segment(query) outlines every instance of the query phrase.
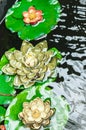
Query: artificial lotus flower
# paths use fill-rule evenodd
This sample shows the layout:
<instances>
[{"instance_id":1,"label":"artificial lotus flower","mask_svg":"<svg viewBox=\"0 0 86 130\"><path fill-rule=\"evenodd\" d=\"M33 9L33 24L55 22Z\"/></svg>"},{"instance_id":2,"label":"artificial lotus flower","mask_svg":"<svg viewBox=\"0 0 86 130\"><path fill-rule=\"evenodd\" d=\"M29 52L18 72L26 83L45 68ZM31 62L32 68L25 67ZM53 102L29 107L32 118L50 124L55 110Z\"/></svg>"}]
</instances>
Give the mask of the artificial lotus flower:
<instances>
[{"instance_id":1,"label":"artificial lotus flower","mask_svg":"<svg viewBox=\"0 0 86 130\"><path fill-rule=\"evenodd\" d=\"M25 90L20 93L13 99L11 103L8 107L5 116L5 125L7 130L28 130L37 129L42 130L46 129L53 130L63 130L65 125L66 125L67 121L69 117L70 107L66 100L63 97L63 96L56 94L58 93L52 90L54 89L50 89L47 85L48 84L38 85L36 83L36 86L34 86ZM47 86L47 90L46 88ZM31 128L33 129L30 129Z\"/></svg>"},{"instance_id":2,"label":"artificial lotus flower","mask_svg":"<svg viewBox=\"0 0 86 130\"><path fill-rule=\"evenodd\" d=\"M54 50L53 48L49 50L48 49L47 41L43 41L38 44L35 46L34 47L31 43L24 41L23 42L20 51L19 50L9 51L5 52L5 56L6 56L9 62L9 63L5 65L2 67L2 71L7 75L15 75L15 77L13 83L14 85L18 87L23 85L25 89L26 88L29 87L33 85L37 82L43 82L47 81L50 77L53 78L57 77L56 76L56 69L58 60L62 57L60 57L61 56L58 50L56 49ZM59 56L58 55L59 53Z\"/></svg>"},{"instance_id":3,"label":"artificial lotus flower","mask_svg":"<svg viewBox=\"0 0 86 130\"><path fill-rule=\"evenodd\" d=\"M19 113L19 118L21 119L25 126L35 130L37 129L38 130L42 125L45 126L49 125L50 123L50 119L53 115L55 113L55 109L51 108L50 107L50 101L48 100L44 102L43 101L42 99L38 97L39 98L36 98L29 103L30 102L24 102L23 104L23 108L22 112Z\"/></svg>"},{"instance_id":4,"label":"artificial lotus flower","mask_svg":"<svg viewBox=\"0 0 86 130\"><path fill-rule=\"evenodd\" d=\"M37 23L38 22L42 21L43 17L42 15L42 11L40 10L36 10L35 7L31 6L28 10L28 11L23 12L23 17L24 17L23 21L27 24L32 24L32 25Z\"/></svg>"},{"instance_id":5,"label":"artificial lotus flower","mask_svg":"<svg viewBox=\"0 0 86 130\"><path fill-rule=\"evenodd\" d=\"M4 125L0 125L0 130L6 130L6 129Z\"/></svg>"},{"instance_id":6,"label":"artificial lotus flower","mask_svg":"<svg viewBox=\"0 0 86 130\"><path fill-rule=\"evenodd\" d=\"M28 41L39 38L47 34L54 28L58 21L60 16L60 5L58 1L59 0L44 0L40 2L40 0L22 0L17 2L12 6L13 7L9 9L6 15L5 24L6 22L6 27L12 31L13 32L17 32L19 37L23 40L30 40Z\"/></svg>"}]
</instances>

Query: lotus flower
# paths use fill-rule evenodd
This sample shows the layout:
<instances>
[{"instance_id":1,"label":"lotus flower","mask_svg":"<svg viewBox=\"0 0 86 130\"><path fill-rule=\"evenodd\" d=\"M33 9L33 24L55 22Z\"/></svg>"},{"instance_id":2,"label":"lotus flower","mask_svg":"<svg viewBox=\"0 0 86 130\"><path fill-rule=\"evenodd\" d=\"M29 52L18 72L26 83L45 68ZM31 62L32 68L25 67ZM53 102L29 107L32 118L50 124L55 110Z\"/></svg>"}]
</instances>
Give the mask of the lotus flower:
<instances>
[{"instance_id":1,"label":"lotus flower","mask_svg":"<svg viewBox=\"0 0 86 130\"><path fill-rule=\"evenodd\" d=\"M4 125L0 125L0 130L6 130L6 129Z\"/></svg>"},{"instance_id":2,"label":"lotus flower","mask_svg":"<svg viewBox=\"0 0 86 130\"><path fill-rule=\"evenodd\" d=\"M17 32L19 37L23 40L28 40L28 41L39 38L47 34L54 28L58 21L60 16L60 5L58 1L59 0L41 0L43 1L37 0L22 0L17 2L12 6L13 7L9 9L6 15L5 24L6 22L6 27L12 31L13 32Z\"/></svg>"},{"instance_id":3,"label":"lotus flower","mask_svg":"<svg viewBox=\"0 0 86 130\"><path fill-rule=\"evenodd\" d=\"M23 108L22 112L19 113L19 118L21 119L25 126L36 130L37 129L39 129L43 124L43 126L47 126L50 122L50 119L53 114L54 114L55 110L55 109L50 108L50 102L48 101L43 102L42 99L38 98L37 98L33 100L29 103L30 102L24 102L23 104Z\"/></svg>"},{"instance_id":4,"label":"lotus flower","mask_svg":"<svg viewBox=\"0 0 86 130\"><path fill-rule=\"evenodd\" d=\"M34 85L35 82L43 82L47 80L50 77L55 77L56 75L54 76L56 67L57 67L57 62L59 58L60 57L56 56L57 54L57 52L52 49L48 50L47 43L46 41L41 42L34 47L31 43L24 41L23 42L20 51L18 50L14 50L13 52L9 51L5 52L5 55L9 61L9 63L3 66L2 69L3 72L8 75L15 75L15 76L13 84L16 86L20 86L22 85L26 88L30 86Z\"/></svg>"},{"instance_id":5,"label":"lotus flower","mask_svg":"<svg viewBox=\"0 0 86 130\"><path fill-rule=\"evenodd\" d=\"M27 24L35 24L39 22L40 20L41 22L43 18L42 15L42 11L40 10L36 10L32 5L28 10L28 11L23 12L24 19L22 20Z\"/></svg>"}]
</instances>

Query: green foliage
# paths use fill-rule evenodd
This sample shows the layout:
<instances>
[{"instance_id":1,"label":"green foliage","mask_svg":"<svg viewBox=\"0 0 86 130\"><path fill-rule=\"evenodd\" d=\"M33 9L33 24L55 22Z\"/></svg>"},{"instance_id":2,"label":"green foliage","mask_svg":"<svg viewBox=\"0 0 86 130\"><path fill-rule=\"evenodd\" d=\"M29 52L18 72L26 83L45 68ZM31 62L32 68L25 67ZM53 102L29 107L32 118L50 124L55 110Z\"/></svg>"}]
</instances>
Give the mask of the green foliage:
<instances>
[{"instance_id":1,"label":"green foliage","mask_svg":"<svg viewBox=\"0 0 86 130\"><path fill-rule=\"evenodd\" d=\"M0 69L6 64L8 63L8 60L5 55L3 55L0 61Z\"/></svg>"},{"instance_id":2,"label":"green foliage","mask_svg":"<svg viewBox=\"0 0 86 130\"><path fill-rule=\"evenodd\" d=\"M6 109L1 106L0 107L0 122L2 122L5 118Z\"/></svg>"},{"instance_id":3,"label":"green foliage","mask_svg":"<svg viewBox=\"0 0 86 130\"><path fill-rule=\"evenodd\" d=\"M51 50L55 53L56 57L60 60L62 59L62 56L59 50L55 48L51 48Z\"/></svg>"},{"instance_id":4,"label":"green foliage","mask_svg":"<svg viewBox=\"0 0 86 130\"><path fill-rule=\"evenodd\" d=\"M58 1L56 0L44 0L40 2L40 0L22 0L18 2L17 2L8 10L5 21L6 25L6 27L12 31L13 32L17 32L19 37L23 40L29 40L36 39L50 32L54 27L57 23L60 16L60 5ZM22 13L25 11L27 11L30 6L36 6L34 7L38 10L42 10L43 14L43 21L38 23L35 25L25 24L23 21L23 17Z\"/></svg>"},{"instance_id":5,"label":"green foliage","mask_svg":"<svg viewBox=\"0 0 86 130\"><path fill-rule=\"evenodd\" d=\"M46 85L42 85L44 86L33 86L33 87L26 90L25 90L18 95L17 96L12 102L8 108L6 114L5 124L6 126L6 130L20 130L21 128L25 130L28 128L25 128L21 121L20 119L19 121L18 114L22 111L23 107L23 102L29 102L35 98L38 97L42 98L44 101L48 99L51 101L51 106L53 109L54 107L56 111L55 113L51 119L51 121L50 125L47 125L49 126L42 128L44 129L39 129L41 130L45 129L44 130L48 129L50 130L54 130L58 129L59 130L63 130L65 124L67 123L69 111L68 106L69 106L67 102L61 97L56 96L53 92L52 94L52 90L48 89L46 91ZM28 130L30 130L29 127Z\"/></svg>"},{"instance_id":6,"label":"green foliage","mask_svg":"<svg viewBox=\"0 0 86 130\"><path fill-rule=\"evenodd\" d=\"M9 104L12 100L14 97L13 97L15 93L15 90L13 84L12 85L14 77L12 76L10 76L3 74L1 70L3 66L9 63L8 59L6 58L5 54L1 57L0 64L0 102L1 106L3 104ZM16 48L13 48L9 49L9 51L14 51L15 49Z\"/></svg>"},{"instance_id":7,"label":"green foliage","mask_svg":"<svg viewBox=\"0 0 86 130\"><path fill-rule=\"evenodd\" d=\"M13 96L15 93L14 87L12 83L13 81L13 77L12 76L8 76L3 74L0 74L0 104L9 104L12 100L14 97Z\"/></svg>"}]
</instances>

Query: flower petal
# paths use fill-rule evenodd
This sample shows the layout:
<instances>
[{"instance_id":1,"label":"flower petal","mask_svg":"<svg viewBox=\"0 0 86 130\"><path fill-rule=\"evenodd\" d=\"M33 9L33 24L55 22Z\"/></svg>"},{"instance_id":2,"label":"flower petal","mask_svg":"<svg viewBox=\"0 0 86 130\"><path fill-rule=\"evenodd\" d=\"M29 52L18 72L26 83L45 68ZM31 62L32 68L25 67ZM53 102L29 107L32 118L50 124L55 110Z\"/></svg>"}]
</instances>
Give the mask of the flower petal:
<instances>
[{"instance_id":1,"label":"flower petal","mask_svg":"<svg viewBox=\"0 0 86 130\"><path fill-rule=\"evenodd\" d=\"M23 84L25 88L28 88L34 85L35 82L33 81L30 82L29 80L28 82Z\"/></svg>"},{"instance_id":2,"label":"flower petal","mask_svg":"<svg viewBox=\"0 0 86 130\"><path fill-rule=\"evenodd\" d=\"M36 130L37 128L37 130L42 126L40 124L36 123L32 125L31 128Z\"/></svg>"},{"instance_id":3,"label":"flower petal","mask_svg":"<svg viewBox=\"0 0 86 130\"><path fill-rule=\"evenodd\" d=\"M30 52L28 51L31 50L33 47L34 46L30 43L26 41L23 41L20 51L24 54L28 52L26 51Z\"/></svg>"},{"instance_id":4,"label":"flower petal","mask_svg":"<svg viewBox=\"0 0 86 130\"><path fill-rule=\"evenodd\" d=\"M28 10L28 13L36 13L35 7L31 6Z\"/></svg>"},{"instance_id":5,"label":"flower petal","mask_svg":"<svg viewBox=\"0 0 86 130\"><path fill-rule=\"evenodd\" d=\"M23 56L21 51L17 50L16 49L13 53L16 60L20 62L21 62L22 58L22 56Z\"/></svg>"},{"instance_id":6,"label":"flower petal","mask_svg":"<svg viewBox=\"0 0 86 130\"><path fill-rule=\"evenodd\" d=\"M48 48L47 41L45 40L39 43L35 46L35 50L37 50L37 49L41 51L46 52Z\"/></svg>"},{"instance_id":7,"label":"flower petal","mask_svg":"<svg viewBox=\"0 0 86 130\"><path fill-rule=\"evenodd\" d=\"M6 50L5 55L8 59L9 60L15 59L14 54L13 56L13 52L7 51Z\"/></svg>"},{"instance_id":8,"label":"flower petal","mask_svg":"<svg viewBox=\"0 0 86 130\"><path fill-rule=\"evenodd\" d=\"M6 18L6 27L10 29L13 32L18 32L18 35L21 39L30 40L36 39L42 36L47 34L48 33L54 28L58 21L59 16L60 17L59 13L60 15L60 5L58 1L54 0L55 1L49 0L45 0L41 1L41 2L40 4L40 0L23 0L20 2L16 2L16 3L10 10L13 12L9 15L8 16L9 12L9 10L7 15ZM28 23L33 23L31 24L38 23L35 25L26 24L23 22L23 17L22 13L28 10L28 7L29 9L29 14L31 14L31 12L36 13L37 16L35 20L31 20L33 21L29 22L29 19L24 19L25 22ZM34 4L35 8L33 7L29 8L31 6L33 6ZM40 20L42 21L37 23L37 20L40 21ZM26 18L26 15L24 15L25 17ZM45 7L46 5L46 9Z\"/></svg>"},{"instance_id":9,"label":"flower petal","mask_svg":"<svg viewBox=\"0 0 86 130\"><path fill-rule=\"evenodd\" d=\"M45 113L48 113L50 110L50 103L48 102L43 103L45 104Z\"/></svg>"},{"instance_id":10,"label":"flower petal","mask_svg":"<svg viewBox=\"0 0 86 130\"><path fill-rule=\"evenodd\" d=\"M36 15L38 16L42 16L42 11L40 10L36 10Z\"/></svg>"},{"instance_id":11,"label":"flower petal","mask_svg":"<svg viewBox=\"0 0 86 130\"><path fill-rule=\"evenodd\" d=\"M45 112L41 112L41 118L44 118L42 119L46 118L46 113ZM44 111L45 111L45 110L44 109Z\"/></svg>"},{"instance_id":12,"label":"flower petal","mask_svg":"<svg viewBox=\"0 0 86 130\"><path fill-rule=\"evenodd\" d=\"M27 11L26 11L24 12L23 13L24 18L25 17L29 17L29 15Z\"/></svg>"},{"instance_id":13,"label":"flower petal","mask_svg":"<svg viewBox=\"0 0 86 130\"><path fill-rule=\"evenodd\" d=\"M18 69L22 68L22 64L21 63L16 61L17 60L10 60L10 65L14 68L20 68Z\"/></svg>"},{"instance_id":14,"label":"flower petal","mask_svg":"<svg viewBox=\"0 0 86 130\"><path fill-rule=\"evenodd\" d=\"M50 122L50 120L48 119L43 121L43 126L45 126L49 124Z\"/></svg>"},{"instance_id":15,"label":"flower petal","mask_svg":"<svg viewBox=\"0 0 86 130\"><path fill-rule=\"evenodd\" d=\"M11 66L9 65L11 64L8 64L2 67L2 71L8 75L12 75L16 74L16 69Z\"/></svg>"},{"instance_id":16,"label":"flower petal","mask_svg":"<svg viewBox=\"0 0 86 130\"><path fill-rule=\"evenodd\" d=\"M35 122L40 123L42 122L42 119L40 115L39 118L35 118Z\"/></svg>"},{"instance_id":17,"label":"flower petal","mask_svg":"<svg viewBox=\"0 0 86 130\"><path fill-rule=\"evenodd\" d=\"M49 64L48 62L47 68L48 66L49 71L50 70L56 69L55 68L57 65L57 60L54 56Z\"/></svg>"},{"instance_id":18,"label":"flower petal","mask_svg":"<svg viewBox=\"0 0 86 130\"><path fill-rule=\"evenodd\" d=\"M16 75L14 79L14 82L13 82L15 86L21 86L22 84L22 83L19 76Z\"/></svg>"},{"instance_id":19,"label":"flower petal","mask_svg":"<svg viewBox=\"0 0 86 130\"><path fill-rule=\"evenodd\" d=\"M26 23L24 24L29 24L30 23L30 19L27 17L26 17L22 20Z\"/></svg>"},{"instance_id":20,"label":"flower petal","mask_svg":"<svg viewBox=\"0 0 86 130\"><path fill-rule=\"evenodd\" d=\"M17 71L17 75L21 76L25 76L26 75L22 69L18 69Z\"/></svg>"}]
</instances>

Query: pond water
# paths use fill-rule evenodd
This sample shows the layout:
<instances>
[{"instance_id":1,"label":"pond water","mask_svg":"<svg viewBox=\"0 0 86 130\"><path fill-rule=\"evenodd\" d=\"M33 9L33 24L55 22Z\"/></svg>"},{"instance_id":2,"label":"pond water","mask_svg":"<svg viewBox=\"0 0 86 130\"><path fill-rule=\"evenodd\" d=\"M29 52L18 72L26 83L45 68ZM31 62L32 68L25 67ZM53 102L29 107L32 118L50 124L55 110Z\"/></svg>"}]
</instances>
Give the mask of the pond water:
<instances>
[{"instance_id":1,"label":"pond water","mask_svg":"<svg viewBox=\"0 0 86 130\"><path fill-rule=\"evenodd\" d=\"M50 85L54 87L53 91L57 93L57 94L61 94L65 95L65 96L72 107L72 110L69 116L69 119L67 124L65 130L86 130L86 0L70 0L72 1L66 0L60 0L60 2L62 6L62 12L60 20L56 28L52 31L44 38L42 39L46 39L48 41L49 45L49 47L55 47L59 49L61 51L63 58L58 68L58 73L56 82L55 82ZM19 48L21 44L21 40L18 38L16 34L13 34L5 28L4 22L3 19L3 15L4 17L7 10L15 0L11 2L11 0L9 0L7 3L7 0L0 0L0 21L1 19L0 28L0 55L1 57L3 53L10 48L14 46L14 47ZM40 38L40 40L32 41L34 43L35 41L35 44L41 40Z\"/></svg>"}]
</instances>

